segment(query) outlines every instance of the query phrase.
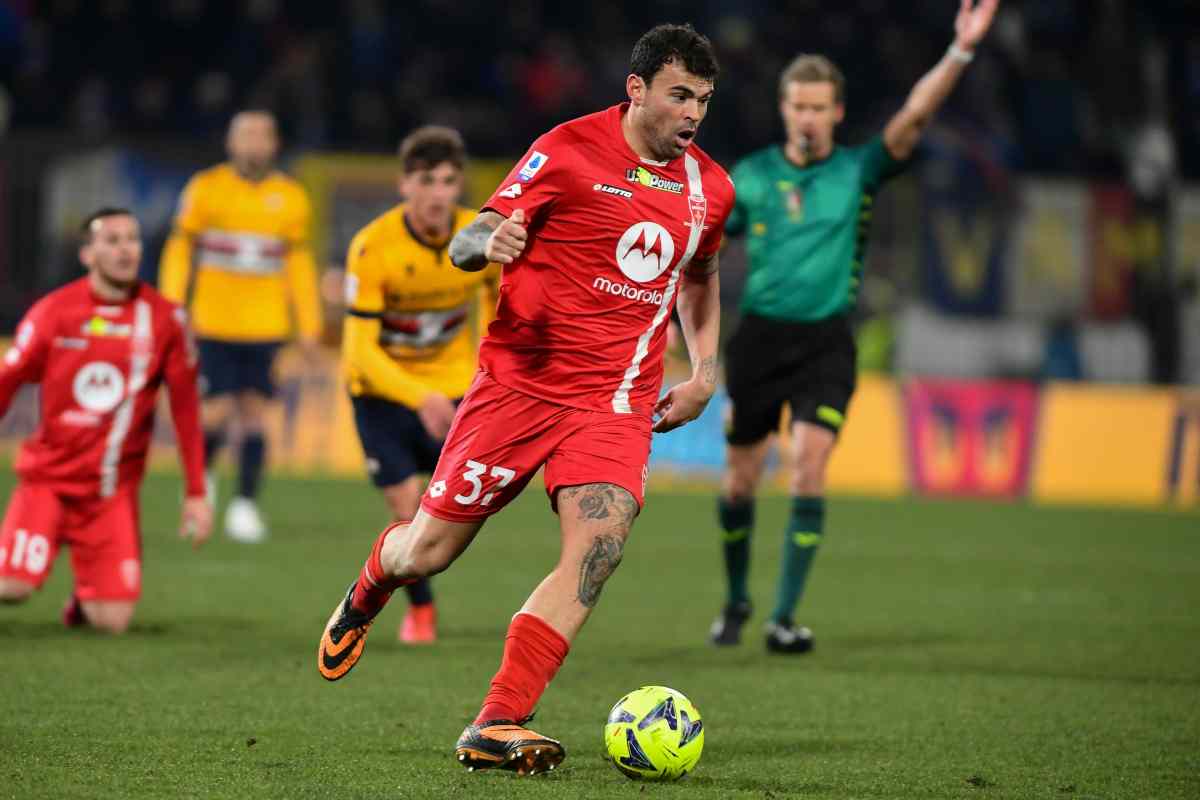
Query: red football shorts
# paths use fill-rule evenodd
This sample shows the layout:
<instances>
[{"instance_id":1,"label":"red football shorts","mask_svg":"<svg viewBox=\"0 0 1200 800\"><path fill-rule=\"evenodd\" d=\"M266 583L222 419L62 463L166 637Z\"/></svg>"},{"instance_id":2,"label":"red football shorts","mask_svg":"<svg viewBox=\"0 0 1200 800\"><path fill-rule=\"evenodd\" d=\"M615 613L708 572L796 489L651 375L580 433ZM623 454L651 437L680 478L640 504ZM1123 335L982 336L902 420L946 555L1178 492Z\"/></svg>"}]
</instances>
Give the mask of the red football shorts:
<instances>
[{"instance_id":1,"label":"red football shorts","mask_svg":"<svg viewBox=\"0 0 1200 800\"><path fill-rule=\"evenodd\" d=\"M422 508L436 518L462 522L479 521L497 512L519 494L537 470L544 465L544 484L553 509L558 488L595 483L610 483L628 490L641 508L644 501L645 481L651 441L651 420L643 416L579 409L544 401L503 386L480 370L458 409L430 483L421 501Z\"/></svg>"},{"instance_id":2,"label":"red football shorts","mask_svg":"<svg viewBox=\"0 0 1200 800\"><path fill-rule=\"evenodd\" d=\"M0 576L18 579L39 588L45 582L60 548L65 545L69 548L76 593L81 600L137 600L141 586L141 555L136 485L121 489L111 498L62 496L46 484L22 482L13 491L0 531Z\"/></svg>"}]
</instances>

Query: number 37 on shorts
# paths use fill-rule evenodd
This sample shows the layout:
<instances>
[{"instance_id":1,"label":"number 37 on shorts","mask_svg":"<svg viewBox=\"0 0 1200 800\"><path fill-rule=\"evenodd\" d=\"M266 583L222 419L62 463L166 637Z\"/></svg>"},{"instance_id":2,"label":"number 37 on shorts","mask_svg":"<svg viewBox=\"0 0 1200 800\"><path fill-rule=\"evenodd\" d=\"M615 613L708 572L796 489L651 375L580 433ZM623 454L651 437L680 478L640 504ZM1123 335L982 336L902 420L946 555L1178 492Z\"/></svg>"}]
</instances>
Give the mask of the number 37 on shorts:
<instances>
[{"instance_id":1,"label":"number 37 on shorts","mask_svg":"<svg viewBox=\"0 0 1200 800\"><path fill-rule=\"evenodd\" d=\"M527 470L523 476L516 469L471 458L461 461L456 465L450 464L443 458L422 500L422 507L433 516L453 521L469 521L480 520L499 511L523 489L533 470Z\"/></svg>"},{"instance_id":2,"label":"number 37 on shorts","mask_svg":"<svg viewBox=\"0 0 1200 800\"><path fill-rule=\"evenodd\" d=\"M453 496L453 500L461 506L470 506L477 503L483 506L489 505L499 490L508 486L516 476L516 471L499 465L491 466L469 459L466 463L467 468L460 477L468 483L468 491ZM437 480L430 485L428 492L431 497L440 499L446 492L446 480ZM494 488L485 492L484 480L493 479L488 483L494 483Z\"/></svg>"},{"instance_id":3,"label":"number 37 on shorts","mask_svg":"<svg viewBox=\"0 0 1200 800\"><path fill-rule=\"evenodd\" d=\"M523 490L535 473L543 467L547 494L553 507L555 493L560 487L596 483L609 483L626 488L641 506L644 493L643 472L649 457L651 432L649 416L584 410L556 405L506 388L481 371L461 403L421 505L428 515L456 522L478 522L500 510Z\"/></svg>"}]
</instances>

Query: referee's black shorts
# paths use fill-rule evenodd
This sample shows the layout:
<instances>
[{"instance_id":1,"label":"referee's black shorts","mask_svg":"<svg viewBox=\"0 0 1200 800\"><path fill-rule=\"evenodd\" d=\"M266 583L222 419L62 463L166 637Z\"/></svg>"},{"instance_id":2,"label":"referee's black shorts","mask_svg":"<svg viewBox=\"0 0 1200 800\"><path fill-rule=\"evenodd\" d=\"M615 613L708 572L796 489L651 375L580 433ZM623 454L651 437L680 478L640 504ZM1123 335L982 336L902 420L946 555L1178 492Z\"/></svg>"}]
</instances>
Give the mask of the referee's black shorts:
<instances>
[{"instance_id":1,"label":"referee's black shorts","mask_svg":"<svg viewBox=\"0 0 1200 800\"><path fill-rule=\"evenodd\" d=\"M784 403L790 404L793 420L806 422L826 428L836 435L842 426L848 405L856 385L856 346L848 317L840 315L813 322L787 322L746 314L726 346L725 365L727 388L732 407L726 427L726 441L734 446L755 444L778 429Z\"/></svg>"}]
</instances>

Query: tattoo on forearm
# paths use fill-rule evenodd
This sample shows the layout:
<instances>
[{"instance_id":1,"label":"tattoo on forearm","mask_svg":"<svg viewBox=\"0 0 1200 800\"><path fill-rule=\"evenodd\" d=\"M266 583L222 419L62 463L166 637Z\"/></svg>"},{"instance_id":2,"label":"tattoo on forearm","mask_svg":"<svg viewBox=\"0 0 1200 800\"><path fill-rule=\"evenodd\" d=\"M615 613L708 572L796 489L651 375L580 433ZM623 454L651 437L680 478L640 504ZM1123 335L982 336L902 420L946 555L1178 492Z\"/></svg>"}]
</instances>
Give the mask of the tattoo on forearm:
<instances>
[{"instance_id":1,"label":"tattoo on forearm","mask_svg":"<svg viewBox=\"0 0 1200 800\"><path fill-rule=\"evenodd\" d=\"M590 609L596 605L601 591L607 579L612 575L622 558L623 543L619 536L612 535L602 535L595 538L591 547L581 563L577 598L582 605Z\"/></svg>"},{"instance_id":2,"label":"tattoo on forearm","mask_svg":"<svg viewBox=\"0 0 1200 800\"><path fill-rule=\"evenodd\" d=\"M703 381L708 384L715 385L717 381L716 356L707 356L700 363L698 371Z\"/></svg>"},{"instance_id":3,"label":"tattoo on forearm","mask_svg":"<svg viewBox=\"0 0 1200 800\"><path fill-rule=\"evenodd\" d=\"M478 218L454 235L449 246L449 255L452 263L459 268L469 271L476 271L485 267L488 262L485 253L487 242L494 229L485 221Z\"/></svg>"}]
</instances>

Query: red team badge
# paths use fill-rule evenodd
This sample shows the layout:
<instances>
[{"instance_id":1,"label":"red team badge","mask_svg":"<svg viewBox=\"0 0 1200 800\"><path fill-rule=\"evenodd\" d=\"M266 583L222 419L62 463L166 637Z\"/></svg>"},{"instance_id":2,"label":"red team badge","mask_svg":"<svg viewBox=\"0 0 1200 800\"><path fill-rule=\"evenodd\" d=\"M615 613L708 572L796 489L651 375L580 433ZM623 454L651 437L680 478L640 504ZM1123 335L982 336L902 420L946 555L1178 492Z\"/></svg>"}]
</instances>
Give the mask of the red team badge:
<instances>
[{"instance_id":1,"label":"red team badge","mask_svg":"<svg viewBox=\"0 0 1200 800\"><path fill-rule=\"evenodd\" d=\"M691 213L692 225L703 228L707 213L707 199L702 195L689 195L689 208Z\"/></svg>"}]
</instances>

